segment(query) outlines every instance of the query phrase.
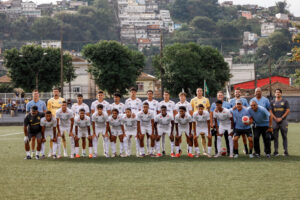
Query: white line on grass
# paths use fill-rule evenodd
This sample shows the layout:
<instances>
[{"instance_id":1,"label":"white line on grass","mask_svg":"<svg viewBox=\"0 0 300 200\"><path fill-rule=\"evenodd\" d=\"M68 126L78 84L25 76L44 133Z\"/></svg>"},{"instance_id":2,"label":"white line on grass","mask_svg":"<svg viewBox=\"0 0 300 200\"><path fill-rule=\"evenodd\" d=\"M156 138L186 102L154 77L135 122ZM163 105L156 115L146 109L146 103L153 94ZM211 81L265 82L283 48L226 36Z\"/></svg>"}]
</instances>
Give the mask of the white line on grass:
<instances>
[{"instance_id":1,"label":"white line on grass","mask_svg":"<svg viewBox=\"0 0 300 200\"><path fill-rule=\"evenodd\" d=\"M8 134L0 135L0 137L5 136L15 135L22 134L24 132L19 132L17 133L12 133Z\"/></svg>"}]
</instances>

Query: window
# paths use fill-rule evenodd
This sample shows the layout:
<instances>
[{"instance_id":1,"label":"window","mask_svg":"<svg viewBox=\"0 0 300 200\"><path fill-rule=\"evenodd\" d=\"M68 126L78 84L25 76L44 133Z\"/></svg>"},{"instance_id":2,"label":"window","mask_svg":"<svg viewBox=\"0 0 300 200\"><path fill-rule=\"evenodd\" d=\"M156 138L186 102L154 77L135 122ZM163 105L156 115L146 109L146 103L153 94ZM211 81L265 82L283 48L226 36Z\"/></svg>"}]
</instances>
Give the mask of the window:
<instances>
[{"instance_id":1,"label":"window","mask_svg":"<svg viewBox=\"0 0 300 200\"><path fill-rule=\"evenodd\" d=\"M138 92L144 92L144 83L142 82L137 82L137 88Z\"/></svg>"},{"instance_id":2,"label":"window","mask_svg":"<svg viewBox=\"0 0 300 200\"><path fill-rule=\"evenodd\" d=\"M80 93L80 87L78 86L76 86L72 88L73 93Z\"/></svg>"}]
</instances>

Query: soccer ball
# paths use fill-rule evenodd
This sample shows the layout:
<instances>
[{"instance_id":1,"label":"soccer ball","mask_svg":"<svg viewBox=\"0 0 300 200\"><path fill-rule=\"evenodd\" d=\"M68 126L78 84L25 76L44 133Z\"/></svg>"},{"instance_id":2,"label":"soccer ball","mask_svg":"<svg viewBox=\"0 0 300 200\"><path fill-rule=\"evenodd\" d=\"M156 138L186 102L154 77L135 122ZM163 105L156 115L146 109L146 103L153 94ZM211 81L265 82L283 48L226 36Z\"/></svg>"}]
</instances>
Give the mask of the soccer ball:
<instances>
[{"instance_id":1,"label":"soccer ball","mask_svg":"<svg viewBox=\"0 0 300 200\"><path fill-rule=\"evenodd\" d=\"M226 156L227 154L227 149L226 148L222 148L221 150L221 154L222 156Z\"/></svg>"},{"instance_id":2,"label":"soccer ball","mask_svg":"<svg viewBox=\"0 0 300 200\"><path fill-rule=\"evenodd\" d=\"M250 118L247 116L243 116L242 119L243 124L248 125L250 124Z\"/></svg>"}]
</instances>

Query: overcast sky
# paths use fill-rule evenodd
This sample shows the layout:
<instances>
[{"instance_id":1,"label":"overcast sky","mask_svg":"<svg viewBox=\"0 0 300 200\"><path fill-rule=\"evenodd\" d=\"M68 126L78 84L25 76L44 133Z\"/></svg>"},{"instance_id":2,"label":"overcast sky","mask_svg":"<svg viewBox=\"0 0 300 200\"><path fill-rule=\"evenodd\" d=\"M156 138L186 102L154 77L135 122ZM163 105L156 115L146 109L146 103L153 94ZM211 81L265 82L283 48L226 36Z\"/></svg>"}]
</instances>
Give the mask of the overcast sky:
<instances>
[{"instance_id":1,"label":"overcast sky","mask_svg":"<svg viewBox=\"0 0 300 200\"><path fill-rule=\"evenodd\" d=\"M275 2L277 2L280 0L231 0L235 3L233 4L257 4L261 6L267 7L275 5ZM287 0L288 6L289 4L289 9L295 16L299 16L300 18L300 0ZM54 3L58 0L32 0L35 2L40 4L41 3L47 3L52 2ZM224 0L219 0L219 2L222 2L226 0Z\"/></svg>"}]
</instances>

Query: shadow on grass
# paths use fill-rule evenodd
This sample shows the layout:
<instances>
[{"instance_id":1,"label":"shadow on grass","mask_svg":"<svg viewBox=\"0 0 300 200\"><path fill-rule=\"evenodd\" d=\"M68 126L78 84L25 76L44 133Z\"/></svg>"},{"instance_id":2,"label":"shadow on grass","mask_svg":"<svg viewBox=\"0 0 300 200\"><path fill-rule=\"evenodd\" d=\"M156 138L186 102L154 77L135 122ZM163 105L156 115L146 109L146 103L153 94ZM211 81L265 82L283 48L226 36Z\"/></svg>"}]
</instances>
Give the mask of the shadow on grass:
<instances>
[{"instance_id":1,"label":"shadow on grass","mask_svg":"<svg viewBox=\"0 0 300 200\"><path fill-rule=\"evenodd\" d=\"M164 156L159 158L151 157L147 156L143 158L139 158L132 156L125 158L118 157L112 158L107 158L103 156L98 156L100 157L90 159L86 157L84 159L83 157L74 159L67 158L53 159L47 158L40 161L46 161L64 163L64 162L79 163L97 163L101 164L128 163L151 163L168 162L181 163L200 162L198 163L205 162L235 162L237 163L242 162L257 163L266 162L264 163L271 162L280 162L284 163L291 162L300 162L300 156L295 155L291 155L287 157L282 156L267 158L263 156L260 158L254 158L250 159L248 156L242 155L239 158L235 159L227 157L210 158L203 156L198 157L200 158L190 158L184 155L179 158L173 158L169 156Z\"/></svg>"}]
</instances>

